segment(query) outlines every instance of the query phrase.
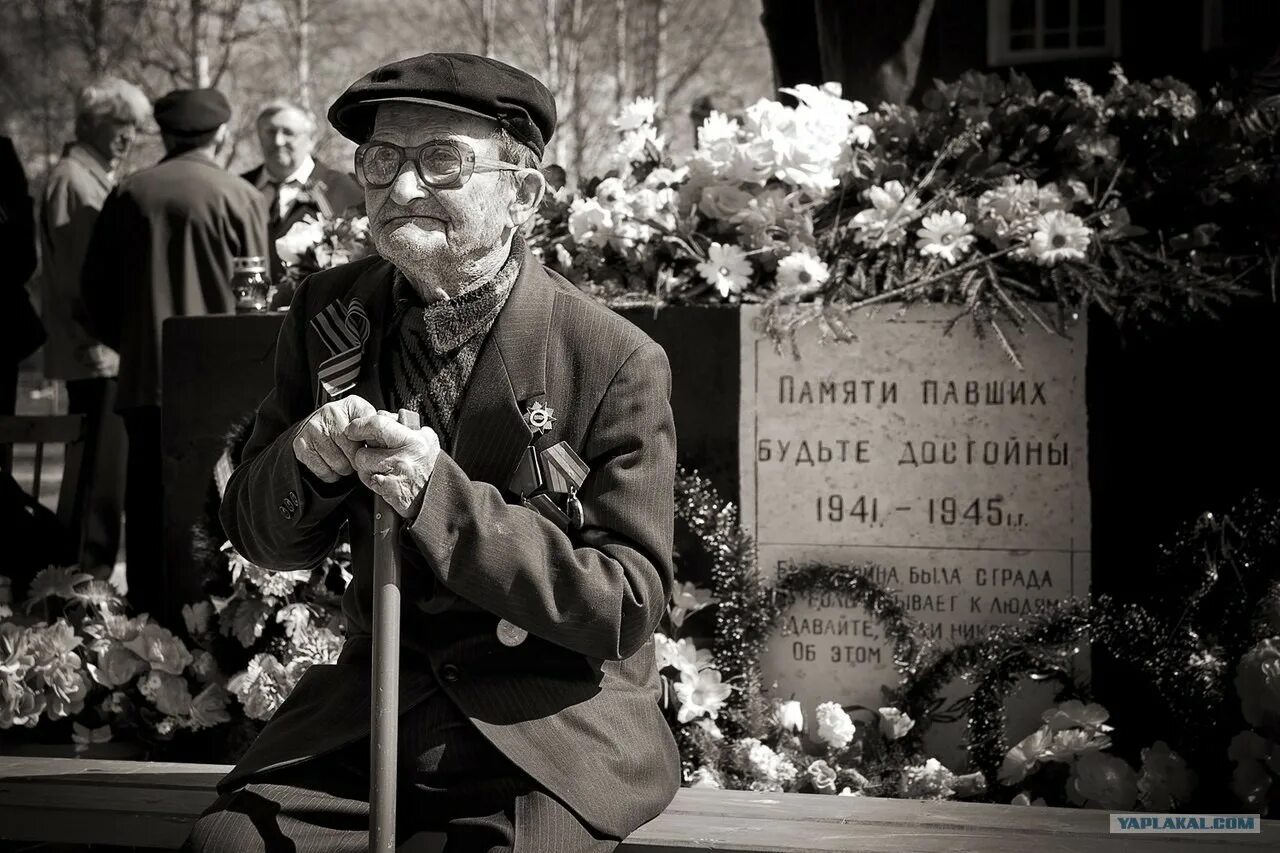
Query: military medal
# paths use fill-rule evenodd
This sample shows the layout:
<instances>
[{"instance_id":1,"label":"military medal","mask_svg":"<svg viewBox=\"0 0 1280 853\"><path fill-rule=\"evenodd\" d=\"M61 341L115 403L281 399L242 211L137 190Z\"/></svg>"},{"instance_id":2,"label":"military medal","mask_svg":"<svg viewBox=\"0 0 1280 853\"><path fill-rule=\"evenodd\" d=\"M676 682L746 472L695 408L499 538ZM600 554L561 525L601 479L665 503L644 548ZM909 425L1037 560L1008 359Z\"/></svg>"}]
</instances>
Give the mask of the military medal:
<instances>
[{"instance_id":1,"label":"military medal","mask_svg":"<svg viewBox=\"0 0 1280 853\"><path fill-rule=\"evenodd\" d=\"M496 633L499 640L504 646L511 647L516 647L523 643L528 637L528 631L517 626L505 619L500 619L497 625Z\"/></svg>"},{"instance_id":2,"label":"military medal","mask_svg":"<svg viewBox=\"0 0 1280 853\"><path fill-rule=\"evenodd\" d=\"M535 439L543 434L551 431L555 424L554 409L545 405L539 401L534 401L525 413L524 418L527 425Z\"/></svg>"}]
</instances>

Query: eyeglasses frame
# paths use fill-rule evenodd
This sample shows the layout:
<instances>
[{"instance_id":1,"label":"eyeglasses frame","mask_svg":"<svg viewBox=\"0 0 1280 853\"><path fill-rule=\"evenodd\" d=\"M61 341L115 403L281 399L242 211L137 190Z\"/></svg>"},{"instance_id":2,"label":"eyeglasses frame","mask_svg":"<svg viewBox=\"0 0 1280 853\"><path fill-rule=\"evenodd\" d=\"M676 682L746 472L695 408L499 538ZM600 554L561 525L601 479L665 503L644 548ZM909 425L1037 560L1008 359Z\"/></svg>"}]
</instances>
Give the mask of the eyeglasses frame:
<instances>
[{"instance_id":1,"label":"eyeglasses frame","mask_svg":"<svg viewBox=\"0 0 1280 853\"><path fill-rule=\"evenodd\" d=\"M415 146L401 146L385 140L370 140L358 146L354 156L356 177L361 186L376 189L384 189L393 185L403 169L406 162L411 162L420 181L433 189L456 189L464 186L476 171L520 171L527 167L499 160L478 156L470 146L458 140L446 139L432 139ZM418 154L425 148L443 145L453 148L459 156L460 165L458 177L449 183L438 183L427 178L424 174ZM370 182L365 172L363 162L366 151L379 146L392 148L400 152L400 164L391 180L382 184Z\"/></svg>"}]
</instances>

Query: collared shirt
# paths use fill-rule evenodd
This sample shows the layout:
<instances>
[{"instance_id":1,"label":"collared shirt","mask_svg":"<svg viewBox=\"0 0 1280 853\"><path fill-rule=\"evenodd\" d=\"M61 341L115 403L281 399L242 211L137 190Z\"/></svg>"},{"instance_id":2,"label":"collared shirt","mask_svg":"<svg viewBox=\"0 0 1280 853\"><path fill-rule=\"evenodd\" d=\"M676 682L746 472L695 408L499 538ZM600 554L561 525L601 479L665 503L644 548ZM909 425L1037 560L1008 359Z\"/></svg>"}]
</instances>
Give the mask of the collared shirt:
<instances>
[{"instance_id":1,"label":"collared shirt","mask_svg":"<svg viewBox=\"0 0 1280 853\"><path fill-rule=\"evenodd\" d=\"M291 174L281 181L271 181L275 188L274 209L274 217L281 218L289 210L311 176L315 168L315 162L312 156L308 155Z\"/></svg>"}]
</instances>

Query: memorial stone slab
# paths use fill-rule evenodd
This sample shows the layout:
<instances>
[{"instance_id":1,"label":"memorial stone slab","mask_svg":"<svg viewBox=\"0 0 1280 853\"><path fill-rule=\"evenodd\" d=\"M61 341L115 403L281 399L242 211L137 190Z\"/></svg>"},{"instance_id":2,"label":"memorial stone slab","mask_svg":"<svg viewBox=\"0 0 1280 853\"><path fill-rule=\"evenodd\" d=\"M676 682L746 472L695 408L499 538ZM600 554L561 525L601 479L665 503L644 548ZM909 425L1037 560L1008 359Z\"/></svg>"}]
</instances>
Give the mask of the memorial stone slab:
<instances>
[{"instance_id":1,"label":"memorial stone slab","mask_svg":"<svg viewBox=\"0 0 1280 853\"><path fill-rule=\"evenodd\" d=\"M740 443L742 518L758 544L760 565L768 579L789 565L811 562L860 567L890 588L932 639L942 644L972 640L1051 601L1088 596L1090 587L1090 519L1085 392L1086 331L1082 320L1064 338L1036 327L1010 338L1023 365L1014 364L994 336L978 337L967 321L944 333L959 308L922 304L908 308L864 309L847 317L856 341L821 343L815 323L802 327L796 340L800 358L754 329L759 308L742 309ZM793 604L762 660L766 683L775 682L774 695L799 698L808 714L821 701L881 707L881 686L896 683L891 651L871 616L837 593L815 593ZM1012 710L1010 732L1030 728L1046 697L1041 695ZM958 733L940 728L936 747L955 760Z\"/></svg>"}]
</instances>

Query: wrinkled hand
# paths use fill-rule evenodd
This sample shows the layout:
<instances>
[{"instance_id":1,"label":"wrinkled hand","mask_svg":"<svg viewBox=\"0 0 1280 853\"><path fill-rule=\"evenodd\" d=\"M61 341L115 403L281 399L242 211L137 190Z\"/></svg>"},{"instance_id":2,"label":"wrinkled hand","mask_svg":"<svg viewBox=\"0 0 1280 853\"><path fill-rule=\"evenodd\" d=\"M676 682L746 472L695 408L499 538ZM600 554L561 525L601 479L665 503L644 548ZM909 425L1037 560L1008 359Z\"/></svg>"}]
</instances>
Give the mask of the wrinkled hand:
<instances>
[{"instance_id":1,"label":"wrinkled hand","mask_svg":"<svg viewBox=\"0 0 1280 853\"><path fill-rule=\"evenodd\" d=\"M327 404L313 413L295 437L293 443L294 454L298 461L324 483L333 483L354 472L352 461L359 444L345 437L344 431L352 421L374 414L376 410L374 406L362 398L352 395Z\"/></svg>"},{"instance_id":2,"label":"wrinkled hand","mask_svg":"<svg viewBox=\"0 0 1280 853\"><path fill-rule=\"evenodd\" d=\"M346 428L344 435L350 441L360 445L352 458L352 464L361 481L371 490L383 498L401 517L410 518L417 512L418 503L441 450L439 439L435 431L429 427L413 429L403 425L390 412L378 412L352 421Z\"/></svg>"}]
</instances>

